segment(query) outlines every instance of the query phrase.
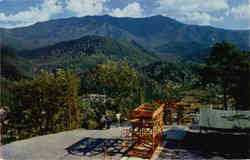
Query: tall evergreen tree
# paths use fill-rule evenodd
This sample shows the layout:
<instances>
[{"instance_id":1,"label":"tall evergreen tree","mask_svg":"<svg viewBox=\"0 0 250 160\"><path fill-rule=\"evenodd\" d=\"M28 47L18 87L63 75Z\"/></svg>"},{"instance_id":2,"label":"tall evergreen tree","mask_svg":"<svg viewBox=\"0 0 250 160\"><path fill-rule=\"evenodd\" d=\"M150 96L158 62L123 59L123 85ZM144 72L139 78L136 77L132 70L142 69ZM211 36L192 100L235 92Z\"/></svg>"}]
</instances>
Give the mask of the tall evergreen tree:
<instances>
[{"instance_id":1,"label":"tall evergreen tree","mask_svg":"<svg viewBox=\"0 0 250 160\"><path fill-rule=\"evenodd\" d=\"M237 50L235 46L225 41L221 43L216 43L213 47L211 53L209 57L206 61L206 64L201 73L202 80L204 84L212 83L217 84L221 86L223 90L223 96L224 108L227 108L228 104L228 100L229 96L233 97L235 99L237 108L239 109L247 108L249 105L249 52L245 52Z\"/></svg>"}]
</instances>

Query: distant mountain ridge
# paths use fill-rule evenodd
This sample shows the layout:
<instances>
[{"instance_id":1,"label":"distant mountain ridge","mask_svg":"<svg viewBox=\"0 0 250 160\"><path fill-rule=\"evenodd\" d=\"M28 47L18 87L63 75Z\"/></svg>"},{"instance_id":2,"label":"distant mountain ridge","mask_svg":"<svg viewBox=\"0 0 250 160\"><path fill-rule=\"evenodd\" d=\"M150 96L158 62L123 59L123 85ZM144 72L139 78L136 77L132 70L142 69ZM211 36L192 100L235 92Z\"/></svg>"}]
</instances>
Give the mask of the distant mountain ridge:
<instances>
[{"instance_id":1,"label":"distant mountain ridge","mask_svg":"<svg viewBox=\"0 0 250 160\"><path fill-rule=\"evenodd\" d=\"M187 25L170 18L162 16L157 16L142 18L118 18L105 15L106 16L89 16L78 18L70 18L54 20L38 23L27 27L10 29L0 29L0 34L3 35L4 42L16 49L21 50L33 49L55 44L64 41L78 39L87 35L96 35L109 37L116 40L136 41L139 44L146 48L153 48L163 53L168 53L173 51L168 49L176 45L182 44L184 48L188 47L190 43L197 44L203 48L208 48L216 42L220 42L224 40L233 43L241 49L250 50L250 45L249 40L250 30L238 31L214 28L209 26ZM186 50L181 50L180 52Z\"/></svg>"}]
</instances>

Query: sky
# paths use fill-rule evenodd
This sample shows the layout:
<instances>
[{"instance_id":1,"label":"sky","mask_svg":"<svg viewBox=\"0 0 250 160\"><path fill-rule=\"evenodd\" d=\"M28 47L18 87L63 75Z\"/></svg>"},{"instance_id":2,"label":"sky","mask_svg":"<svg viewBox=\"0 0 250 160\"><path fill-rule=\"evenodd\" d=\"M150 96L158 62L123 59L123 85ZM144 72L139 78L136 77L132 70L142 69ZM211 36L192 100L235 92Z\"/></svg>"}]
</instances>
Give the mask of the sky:
<instances>
[{"instance_id":1,"label":"sky","mask_svg":"<svg viewBox=\"0 0 250 160\"><path fill-rule=\"evenodd\" d=\"M157 15L163 15L177 20L186 24L204 25L208 25L219 28L243 30L250 29L250 0L0 0L0 27L5 28L11 28L27 26L40 22L47 21L53 19L73 17L80 17L90 15L110 15L116 17L132 17L136 18L147 17Z\"/></svg>"}]
</instances>

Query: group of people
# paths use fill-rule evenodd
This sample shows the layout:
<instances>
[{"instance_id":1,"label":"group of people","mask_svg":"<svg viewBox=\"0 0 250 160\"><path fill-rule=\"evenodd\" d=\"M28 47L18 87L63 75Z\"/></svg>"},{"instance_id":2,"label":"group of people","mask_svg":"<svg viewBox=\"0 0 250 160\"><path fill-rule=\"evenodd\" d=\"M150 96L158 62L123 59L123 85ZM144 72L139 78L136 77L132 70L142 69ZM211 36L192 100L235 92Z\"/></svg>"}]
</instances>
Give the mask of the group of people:
<instances>
[{"instance_id":1,"label":"group of people","mask_svg":"<svg viewBox=\"0 0 250 160\"><path fill-rule=\"evenodd\" d=\"M108 115L103 115L101 119L101 126L105 129L110 129L111 123L112 123L111 116L107 114ZM118 122L118 123L120 127L120 121L121 115L122 114L118 113L116 114L116 118Z\"/></svg>"}]
</instances>

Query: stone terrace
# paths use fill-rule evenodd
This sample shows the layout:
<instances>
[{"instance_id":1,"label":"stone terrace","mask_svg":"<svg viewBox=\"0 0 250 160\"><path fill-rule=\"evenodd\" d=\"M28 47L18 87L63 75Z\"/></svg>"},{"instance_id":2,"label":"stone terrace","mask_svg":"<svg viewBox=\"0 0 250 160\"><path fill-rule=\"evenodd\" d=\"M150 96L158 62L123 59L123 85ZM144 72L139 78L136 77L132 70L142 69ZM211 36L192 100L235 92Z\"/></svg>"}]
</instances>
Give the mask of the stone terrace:
<instances>
[{"instance_id":1,"label":"stone terrace","mask_svg":"<svg viewBox=\"0 0 250 160\"><path fill-rule=\"evenodd\" d=\"M126 156L126 150L122 146L124 139L121 135L121 128L113 126L111 129L105 130L89 130L81 129L43 136L15 142L1 147L0 152L0 159L9 160L100 160L104 159L104 148L107 148L107 159L118 160L124 160L128 159ZM247 147L244 135L228 135L212 132L204 134L199 133L199 129L194 127L191 129L185 126L170 126L164 128L164 133L167 138L160 149L153 155L152 159L158 160L163 159L210 159L243 158L250 158L250 153L243 149ZM137 158L128 158L131 159L139 159ZM234 147L239 146L241 147Z\"/></svg>"}]
</instances>

